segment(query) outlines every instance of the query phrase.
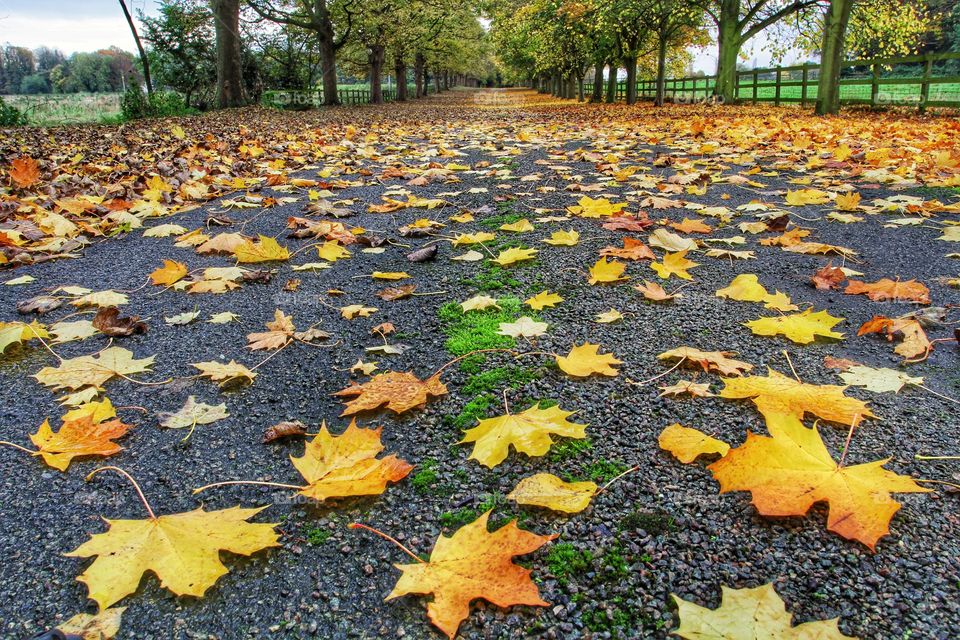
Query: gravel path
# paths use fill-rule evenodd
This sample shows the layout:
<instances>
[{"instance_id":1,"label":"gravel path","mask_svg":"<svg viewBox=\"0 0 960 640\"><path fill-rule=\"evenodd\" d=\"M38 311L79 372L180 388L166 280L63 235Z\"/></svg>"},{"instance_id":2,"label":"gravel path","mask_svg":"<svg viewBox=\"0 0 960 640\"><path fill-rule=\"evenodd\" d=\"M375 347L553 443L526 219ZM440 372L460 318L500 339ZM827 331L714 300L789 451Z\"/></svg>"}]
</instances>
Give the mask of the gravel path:
<instances>
[{"instance_id":1,"label":"gravel path","mask_svg":"<svg viewBox=\"0 0 960 640\"><path fill-rule=\"evenodd\" d=\"M144 407L119 413L133 428L117 457L78 461L64 474L9 448L0 448L0 637L21 639L93 607L77 577L89 561L62 557L104 526L100 518L143 518L144 511L128 483L106 473L86 483L83 476L101 464L115 464L135 475L158 513L195 509L273 504L256 520L280 523L282 547L245 558L223 554L230 571L201 599L173 597L151 574L128 599L120 638L435 638L421 597L384 602L405 557L387 541L345 527L358 520L392 534L420 554L428 554L437 536L493 504L498 523L516 515L535 533L559 533L565 556L545 549L519 560L531 569L549 608L476 606L459 631L462 638L664 638L678 624L670 592L712 608L719 604L720 586L751 587L773 581L797 622L839 617L841 631L864 639L947 639L960 624L960 522L957 493L907 494L876 552L826 531L822 504L802 518L761 518L745 493L721 495L704 464L682 465L656 446L662 428L676 421L735 444L764 426L752 404L715 398L661 398L657 386L692 376L678 369L653 385L630 386L667 370L655 355L681 345L736 352L761 373L768 367L790 374L784 349L804 382L839 385L836 373L822 366L826 355L894 369L901 360L883 338L856 335L856 327L874 315L901 316L917 307L812 289L808 278L830 258L784 252L734 228L757 218L735 208L757 199L780 205L792 179L807 177L820 189L852 182L868 201L904 194L956 203L956 193L908 182L895 188L848 166L802 169L817 152L793 149L783 140L803 134L823 144L811 122L787 110L678 108L658 119L654 109L553 104L520 94L452 93L418 105L295 114L240 112L236 117L251 124L342 130L345 122L382 136L373 146L419 167L430 161L471 165L458 182L406 188L420 197L443 197L448 206L371 215L365 207L406 180L379 180L383 162L360 154L298 172L303 178L348 159L370 172L348 175L363 185L336 190L335 199L353 199L356 215L343 221L402 242L380 254L361 253L318 272L291 272L290 265L316 261L312 250L273 267L273 279L221 295L195 295L140 286L165 257L195 268L233 265L232 257L206 257L137 231L87 247L81 257L19 268L2 279L31 274L35 283L0 288L0 318L16 321L15 303L60 285L134 291L122 312L149 318L148 333L113 340L139 357L157 355L153 372L138 379L175 382L150 388L117 379L106 386L113 405ZM561 353L586 340L623 360L618 378L571 380L542 357L524 359L533 376L506 394L514 408L553 399L587 425L590 447L533 459L514 453L492 471L469 460L455 421L473 397L463 389L468 376L454 365L442 376L451 394L401 416L364 416L360 422L382 424L385 449L420 467L381 496L322 505L293 501L285 491L235 486L191 496L191 488L223 480L299 481L288 457L304 450L297 438L261 445L263 430L287 419L343 430L342 403L329 394L348 385L357 358L424 378L450 360L438 308L480 293L524 299L546 288L567 301L538 315L551 326L535 350ZM630 285L657 278L645 261L629 262L626 285L590 286L584 275L602 247L646 234L602 229L600 221L580 218L539 223L534 218L560 215L583 194L566 191L571 178L597 183L607 152L655 177L676 173L656 157L697 158L703 171L732 176L757 164L777 175L751 175L763 188L712 183L704 196L679 193L671 198L732 209L738 216L708 237L745 235L756 260L729 261L701 256L681 299L671 304L648 303ZM960 302L945 280L960 270L931 225L885 227L903 214L868 215L856 225L826 220L831 206L783 207L818 241L854 248L864 280L916 278L929 286L935 307ZM953 461L914 463L913 454L958 454L958 406L917 388L881 395L850 387L847 394L868 401L879 418L856 434L847 456L850 464L890 457L888 469L918 478L956 479ZM456 232L484 230L483 219L518 212L537 227L517 238L541 251L535 264L509 270L516 284L490 292L476 287L486 263L450 261L465 250L441 241L438 260L412 265L403 256L429 238L400 238L395 229L424 216L442 222L469 208L477 221L450 226ZM742 323L767 314L758 304L717 299L714 292L745 272L757 273L766 287L845 319L837 328L847 339L800 346L778 338L755 337ZM10 348L0 362L0 439L23 443L44 419L63 415L54 395L30 377L56 359L36 344ZM269 353L246 351L246 334L261 330L277 308L292 316L299 329L317 323L336 347L293 344L259 367L253 385L224 393L209 381L192 379L194 362L233 359L252 367ZM543 471L577 479L605 475L639 464L581 514L565 517L503 500L521 478ZM293 251L313 241L287 238L287 217L305 215L306 190L279 194L266 187L261 194L299 198L274 208L230 210L231 231L276 236ZM960 398L957 344L946 342L907 370L940 394ZM177 410L190 395L207 404L226 403L230 417L191 434L158 428L157 413ZM862 137L864 152L882 146L884 130L899 124L907 140L885 140L898 149L916 132L956 129L956 122L858 114L850 130L873 118L874 138ZM373 294L388 284L356 277L374 271L409 271L420 292L447 293L384 303ZM369 331L384 321L397 326L395 341L411 347L400 355L366 354L380 340ZM202 319L226 310L240 316L235 323L168 326L162 318L198 309ZM600 191L635 212L646 188L627 178ZM55 348L63 358L91 354L106 346L108 338L97 336ZM197 229L220 204L215 201L163 221ZM582 233L577 247L552 247L541 242L553 232L572 228ZM380 309L369 317L345 321L335 307L356 303ZM824 441L836 456L843 449L846 429L821 426ZM647 210L651 219L697 217L695 210ZM622 322L598 325L592 318L613 307L625 314ZM722 147L704 156L694 152L712 132ZM693 113L709 122L702 138L689 132ZM490 354L485 367L513 365L507 354ZM40 319L49 324L74 311L66 305ZM740 149L724 147L752 119ZM953 327L930 328L930 338L950 338ZM697 379L720 387L718 376L702 373ZM295 293L283 289L291 277L302 281ZM465 155L438 157L444 147ZM959 157L955 139L945 147Z\"/></svg>"}]
</instances>

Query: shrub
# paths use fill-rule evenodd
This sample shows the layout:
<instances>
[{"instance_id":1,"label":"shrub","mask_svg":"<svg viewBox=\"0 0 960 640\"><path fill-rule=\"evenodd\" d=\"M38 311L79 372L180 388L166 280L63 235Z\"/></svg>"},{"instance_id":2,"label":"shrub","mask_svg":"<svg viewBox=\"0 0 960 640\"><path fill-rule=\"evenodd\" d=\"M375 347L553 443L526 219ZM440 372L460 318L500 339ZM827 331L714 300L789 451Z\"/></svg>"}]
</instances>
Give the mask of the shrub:
<instances>
[{"instance_id":1,"label":"shrub","mask_svg":"<svg viewBox=\"0 0 960 640\"><path fill-rule=\"evenodd\" d=\"M133 120L150 117L163 117L187 115L195 112L184 104L183 98L176 92L157 91L147 96L138 85L133 85L125 93L121 101L121 113L124 120Z\"/></svg>"},{"instance_id":2,"label":"shrub","mask_svg":"<svg viewBox=\"0 0 960 640\"><path fill-rule=\"evenodd\" d=\"M27 76L22 79L20 87L21 93L30 95L50 93L50 88L47 80L44 76L37 74Z\"/></svg>"},{"instance_id":3,"label":"shrub","mask_svg":"<svg viewBox=\"0 0 960 640\"><path fill-rule=\"evenodd\" d=\"M5 127L9 127L27 124L27 118L24 113L12 106L6 104L1 96L0 98L0 126Z\"/></svg>"}]
</instances>

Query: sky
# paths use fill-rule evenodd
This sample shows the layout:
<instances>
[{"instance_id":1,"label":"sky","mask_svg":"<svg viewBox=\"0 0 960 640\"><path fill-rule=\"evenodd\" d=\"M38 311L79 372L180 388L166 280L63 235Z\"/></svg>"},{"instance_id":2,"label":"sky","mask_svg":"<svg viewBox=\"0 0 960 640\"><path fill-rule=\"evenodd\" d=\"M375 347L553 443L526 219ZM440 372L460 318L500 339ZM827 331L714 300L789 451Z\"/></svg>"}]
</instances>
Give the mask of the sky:
<instances>
[{"instance_id":1,"label":"sky","mask_svg":"<svg viewBox=\"0 0 960 640\"><path fill-rule=\"evenodd\" d=\"M0 43L34 48L48 46L59 49L68 55L78 51L92 51L113 46L132 52L137 49L117 0L0 0ZM748 65L762 67L770 65L770 55L762 50L765 39L762 33L744 47ZM709 75L716 71L716 45L694 49L694 71L701 71ZM149 15L157 15L157 0L126 0L134 15L140 10ZM782 64L793 64L797 59L789 57Z\"/></svg>"},{"instance_id":2,"label":"sky","mask_svg":"<svg viewBox=\"0 0 960 640\"><path fill-rule=\"evenodd\" d=\"M0 0L0 42L33 49L43 45L59 49L68 55L78 51L92 51L113 46L132 52L136 50L134 41L117 0ZM135 17L139 9L150 15L156 15L156 2L152 0L125 0Z\"/></svg>"}]
</instances>

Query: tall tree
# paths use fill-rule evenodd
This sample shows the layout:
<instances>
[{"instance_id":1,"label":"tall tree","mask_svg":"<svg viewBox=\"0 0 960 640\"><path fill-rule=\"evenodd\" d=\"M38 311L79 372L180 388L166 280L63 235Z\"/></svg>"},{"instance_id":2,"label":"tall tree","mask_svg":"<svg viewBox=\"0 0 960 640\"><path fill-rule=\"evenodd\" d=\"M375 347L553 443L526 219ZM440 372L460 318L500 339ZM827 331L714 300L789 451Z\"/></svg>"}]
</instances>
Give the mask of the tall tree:
<instances>
[{"instance_id":1,"label":"tall tree","mask_svg":"<svg viewBox=\"0 0 960 640\"><path fill-rule=\"evenodd\" d=\"M347 44L351 35L357 0L248 0L248 6L262 18L279 24L295 26L311 32L317 38L321 60L321 64L324 104L330 105L339 104L337 72L337 52Z\"/></svg>"},{"instance_id":2,"label":"tall tree","mask_svg":"<svg viewBox=\"0 0 960 640\"><path fill-rule=\"evenodd\" d=\"M718 58L714 96L731 103L736 97L737 65L741 50L745 43L767 28L778 23L787 17L818 4L823 0L693 0L705 10L716 26L718 47Z\"/></svg>"},{"instance_id":3,"label":"tall tree","mask_svg":"<svg viewBox=\"0 0 960 640\"><path fill-rule=\"evenodd\" d=\"M826 12L823 31L823 44L821 48L821 62L819 78L818 94L815 110L818 115L836 114L839 110L840 104L840 87L839 82L844 49L844 42L848 25L854 4L854 0L831 0Z\"/></svg>"},{"instance_id":4,"label":"tall tree","mask_svg":"<svg viewBox=\"0 0 960 640\"><path fill-rule=\"evenodd\" d=\"M214 17L216 37L217 73L217 91L216 98L218 107L223 108L242 106L246 101L242 69L241 40L239 29L240 0L210 0L211 8Z\"/></svg>"},{"instance_id":5,"label":"tall tree","mask_svg":"<svg viewBox=\"0 0 960 640\"><path fill-rule=\"evenodd\" d=\"M130 12L124 0L119 0L119 2L138 49L143 69L144 79L148 94L152 93L153 89L150 75L149 60L142 43Z\"/></svg>"}]
</instances>

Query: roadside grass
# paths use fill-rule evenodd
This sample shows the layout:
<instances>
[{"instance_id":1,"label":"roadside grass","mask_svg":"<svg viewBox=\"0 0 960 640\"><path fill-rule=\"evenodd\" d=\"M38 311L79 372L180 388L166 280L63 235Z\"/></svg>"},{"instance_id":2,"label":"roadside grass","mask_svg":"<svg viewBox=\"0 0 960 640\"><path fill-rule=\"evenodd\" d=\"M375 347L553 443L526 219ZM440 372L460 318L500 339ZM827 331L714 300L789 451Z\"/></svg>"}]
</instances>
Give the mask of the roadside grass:
<instances>
[{"instance_id":1,"label":"roadside grass","mask_svg":"<svg viewBox=\"0 0 960 640\"><path fill-rule=\"evenodd\" d=\"M120 102L122 93L77 93L71 94L11 95L3 97L7 104L24 112L27 116L30 125L39 126L52 126L72 124L95 123L114 124L120 115Z\"/></svg>"}]
</instances>

